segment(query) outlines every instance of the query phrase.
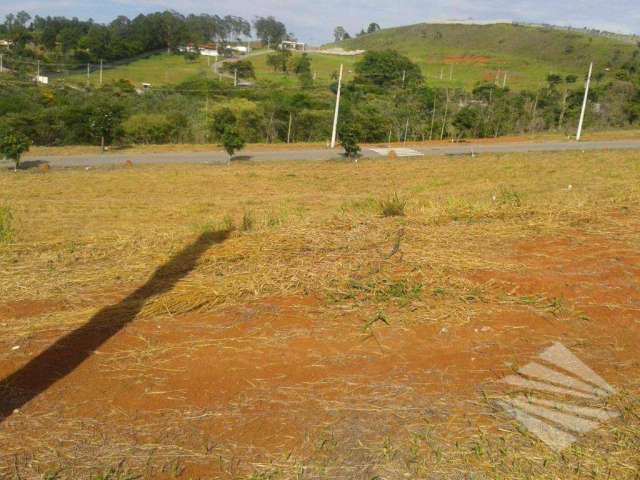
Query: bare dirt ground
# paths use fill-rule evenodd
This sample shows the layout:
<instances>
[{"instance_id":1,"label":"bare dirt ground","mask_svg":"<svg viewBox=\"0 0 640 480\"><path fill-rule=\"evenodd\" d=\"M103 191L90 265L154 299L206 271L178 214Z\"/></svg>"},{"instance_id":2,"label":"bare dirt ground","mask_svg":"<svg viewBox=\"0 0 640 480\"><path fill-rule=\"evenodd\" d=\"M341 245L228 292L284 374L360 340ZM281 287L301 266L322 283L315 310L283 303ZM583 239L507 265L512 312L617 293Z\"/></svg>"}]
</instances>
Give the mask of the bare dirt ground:
<instances>
[{"instance_id":1,"label":"bare dirt ground","mask_svg":"<svg viewBox=\"0 0 640 480\"><path fill-rule=\"evenodd\" d=\"M477 56L470 55L466 56L450 56L445 58L444 61L445 64L486 64L493 60L491 57L483 56Z\"/></svg>"},{"instance_id":2,"label":"bare dirt ground","mask_svg":"<svg viewBox=\"0 0 640 480\"><path fill-rule=\"evenodd\" d=\"M0 476L8 478L391 478L636 478L640 464L640 251L637 168L626 153L610 158L557 155L528 168L518 158L498 160L495 172L478 179L470 162L453 165L438 160L423 180L419 164L401 161L392 170L376 161L361 167L354 182L334 181L327 166L260 166L212 174L219 180L214 204L227 188L250 192L259 180L261 197L269 204L282 194L272 187L287 175L298 175L289 194L314 214L242 232L211 246L172 285L155 286L128 323L87 355L83 362L0 423ZM77 349L82 350L136 300L131 291L142 283L131 261L132 279L116 282L110 278L110 258L86 259L91 249L76 248L78 267L61 268L56 279L56 259L44 258L32 266L41 280L28 274L5 252L3 273L16 273L13 299L0 305L0 378L7 378L56 342L60 363L39 371L47 379ZM621 392L611 401L624 417L582 437L577 445L561 455L551 451L496 408L493 399L506 390L496 382L559 340ZM384 179L413 195L406 219L387 219L371 214L366 196ZM48 176L33 174L35 193L63 188L59 181L79 181L80 171ZM82 341L59 339L116 304L110 320L94 323ZM83 263L95 269L104 261L105 277L71 287L72 275L82 275ZM432 203L454 183L473 196L465 203L449 198L440 207ZM172 189L190 188L194 195L205 185L189 176L175 179ZM101 173L111 179L139 175L124 170ZM507 179L514 189L501 196L491 193ZM415 187L426 180L434 186L424 199ZM139 200L133 200L125 216L135 223ZM174 275L173 270L160 270L146 285ZM29 376L19 388L35 388L43 379ZM138 176L127 182L158 194ZM339 179L352 166L334 165ZM160 206L157 220L175 218ZM39 281L41 292L29 292L28 286ZM546 178L531 176L542 169L549 170ZM168 179L176 169L168 167L163 174ZM314 187L298 177L315 178ZM366 197L348 197L349 189ZM78 191L79 201L89 193Z\"/></svg>"}]
</instances>

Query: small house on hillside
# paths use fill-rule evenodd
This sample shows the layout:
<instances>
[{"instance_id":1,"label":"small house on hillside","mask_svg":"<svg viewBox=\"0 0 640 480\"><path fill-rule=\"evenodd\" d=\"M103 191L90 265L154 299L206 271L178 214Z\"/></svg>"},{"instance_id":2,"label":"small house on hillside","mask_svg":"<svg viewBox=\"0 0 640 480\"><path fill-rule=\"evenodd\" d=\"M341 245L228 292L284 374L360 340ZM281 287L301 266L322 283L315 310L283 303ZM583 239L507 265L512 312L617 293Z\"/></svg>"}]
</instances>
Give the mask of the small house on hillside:
<instances>
[{"instance_id":1,"label":"small house on hillside","mask_svg":"<svg viewBox=\"0 0 640 480\"><path fill-rule=\"evenodd\" d=\"M4 47L7 48L13 46L13 42L9 40L1 39L0 40L0 47Z\"/></svg>"},{"instance_id":2,"label":"small house on hillside","mask_svg":"<svg viewBox=\"0 0 640 480\"><path fill-rule=\"evenodd\" d=\"M218 57L219 55L218 48L216 44L211 43L208 43L201 45L199 49L201 55L211 57Z\"/></svg>"},{"instance_id":3,"label":"small house on hillside","mask_svg":"<svg viewBox=\"0 0 640 480\"><path fill-rule=\"evenodd\" d=\"M227 45L225 49L229 50L242 54L246 54L250 52L250 48L249 46L237 45Z\"/></svg>"},{"instance_id":4,"label":"small house on hillside","mask_svg":"<svg viewBox=\"0 0 640 480\"><path fill-rule=\"evenodd\" d=\"M179 51L183 53L194 53L199 52L201 55L211 57L218 57L219 55L217 45L211 43L207 43L197 47L192 44L189 44L185 46L179 47Z\"/></svg>"},{"instance_id":5,"label":"small house on hillside","mask_svg":"<svg viewBox=\"0 0 640 480\"><path fill-rule=\"evenodd\" d=\"M304 52L306 48L306 44L302 42L292 41L283 41L280 45L280 49L285 50L303 51Z\"/></svg>"}]
</instances>

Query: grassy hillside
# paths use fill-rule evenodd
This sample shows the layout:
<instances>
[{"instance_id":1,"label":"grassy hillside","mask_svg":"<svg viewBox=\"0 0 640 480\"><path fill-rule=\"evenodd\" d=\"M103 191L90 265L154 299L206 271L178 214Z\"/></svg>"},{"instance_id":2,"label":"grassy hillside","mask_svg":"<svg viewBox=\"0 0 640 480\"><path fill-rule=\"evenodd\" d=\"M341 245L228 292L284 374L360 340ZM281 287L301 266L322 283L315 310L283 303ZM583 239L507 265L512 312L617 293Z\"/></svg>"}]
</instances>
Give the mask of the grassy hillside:
<instances>
[{"instance_id":1,"label":"grassy hillside","mask_svg":"<svg viewBox=\"0 0 640 480\"><path fill-rule=\"evenodd\" d=\"M358 59L357 57L345 57L312 53L308 53L312 63L312 71L316 73L316 81L321 84L329 84L332 80L331 75L339 70L340 64L344 64L344 75L348 81L352 76L353 66ZM290 85L297 85L297 79L294 74L284 75L278 72L274 72L272 68L267 65L266 60L266 56L259 56L250 59L254 65L256 72L256 76L258 80L269 80ZM302 53L294 53L294 56L298 56Z\"/></svg>"},{"instance_id":2,"label":"grassy hillside","mask_svg":"<svg viewBox=\"0 0 640 480\"><path fill-rule=\"evenodd\" d=\"M502 78L507 71L507 82L513 89L536 88L551 73L584 75L591 60L595 62L596 71L604 71L608 66L614 69L629 58L636 47L613 39L562 30L501 24L489 25L418 24L410 26L389 29L342 42L338 45L347 49L378 50L392 48L405 54L418 63L431 84L472 87L476 82Z\"/></svg>"},{"instance_id":3,"label":"grassy hillside","mask_svg":"<svg viewBox=\"0 0 640 480\"><path fill-rule=\"evenodd\" d=\"M210 58L210 65L206 57L201 57L194 61L186 61L183 56L163 53L145 59L137 60L127 64L111 68L105 68L103 75L103 81L107 82L113 80L126 79L139 86L143 83L150 83L155 86L162 85L176 84L194 76L205 76L216 79L216 75L211 67L215 60ZM348 80L351 76L352 66L358 59L351 57L342 57L311 53L312 69L316 74L317 83L326 84L330 83L332 74L338 70L341 63L345 65L345 75ZM294 74L287 75L277 72L267 65L265 54L259 54L247 58L254 64L257 80L266 80L285 85L296 86L299 82ZM63 77L67 80L82 84L87 82L86 72ZM93 71L90 77L91 83L95 85L99 82L98 71ZM294 53L295 57L301 53Z\"/></svg>"},{"instance_id":4,"label":"grassy hillside","mask_svg":"<svg viewBox=\"0 0 640 480\"><path fill-rule=\"evenodd\" d=\"M461 87L470 89L480 81L503 81L506 73L508 86L516 90L537 88L544 84L549 73L584 75L591 60L595 62L596 72L602 72L611 77L616 68L630 58L636 46L622 41L562 30L501 24L491 25L418 24L410 26L388 29L343 42L338 45L347 49L378 50L392 48L404 53L420 66L429 83L438 86ZM138 85L145 81L157 85L174 84L196 75L215 76L204 56L191 63L179 55L161 54L125 65L105 70L104 77L106 81L124 78ZM354 62L360 57L344 57L310 53L313 71L317 73L317 81L321 84L329 83L333 72L337 71L341 63L345 65L346 80L351 79ZM297 77L274 72L266 63L266 55L257 55L250 58L255 67L257 79L293 86L297 85ZM87 80L84 74L67 77L82 84ZM95 72L91 78L94 83L99 79Z\"/></svg>"},{"instance_id":5,"label":"grassy hillside","mask_svg":"<svg viewBox=\"0 0 640 480\"><path fill-rule=\"evenodd\" d=\"M150 83L154 85L163 85L180 83L186 79L195 75L204 75L215 76L208 66L207 57L201 57L194 61L186 61L183 56L163 53L148 58L137 60L127 64L111 68L106 66L103 73L103 81L107 82L122 79L126 79L139 86L143 83ZM78 74L65 77L66 79L78 83L85 83L87 79L86 74ZM92 84L97 85L99 81L99 71L92 71L90 78Z\"/></svg>"}]
</instances>

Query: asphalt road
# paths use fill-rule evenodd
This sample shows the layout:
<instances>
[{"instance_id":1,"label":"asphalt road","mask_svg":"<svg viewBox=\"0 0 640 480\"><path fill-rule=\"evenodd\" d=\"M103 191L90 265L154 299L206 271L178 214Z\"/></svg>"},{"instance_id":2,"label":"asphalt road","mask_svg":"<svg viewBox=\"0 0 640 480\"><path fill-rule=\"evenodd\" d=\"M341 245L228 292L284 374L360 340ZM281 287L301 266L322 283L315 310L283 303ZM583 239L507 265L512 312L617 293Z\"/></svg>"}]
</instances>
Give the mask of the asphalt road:
<instances>
[{"instance_id":1,"label":"asphalt road","mask_svg":"<svg viewBox=\"0 0 640 480\"><path fill-rule=\"evenodd\" d=\"M227 155L219 150L210 152L160 153L138 154L117 153L64 156L28 156L23 159L23 168L32 168L47 162L52 168L79 167L96 167L121 165L130 159L134 164L223 164L227 162ZM562 142L482 144L460 144L412 147L416 151L425 156L437 156L476 155L502 153L582 151L640 150L640 140L618 140L616 141ZM311 149L268 151L263 149L253 152L249 149L236 156L233 162L252 161L288 161L297 160L324 161L341 158L342 149L315 148ZM379 154L368 148L363 148L362 153L363 157L382 158ZM2 164L11 165L9 161L1 161Z\"/></svg>"}]
</instances>

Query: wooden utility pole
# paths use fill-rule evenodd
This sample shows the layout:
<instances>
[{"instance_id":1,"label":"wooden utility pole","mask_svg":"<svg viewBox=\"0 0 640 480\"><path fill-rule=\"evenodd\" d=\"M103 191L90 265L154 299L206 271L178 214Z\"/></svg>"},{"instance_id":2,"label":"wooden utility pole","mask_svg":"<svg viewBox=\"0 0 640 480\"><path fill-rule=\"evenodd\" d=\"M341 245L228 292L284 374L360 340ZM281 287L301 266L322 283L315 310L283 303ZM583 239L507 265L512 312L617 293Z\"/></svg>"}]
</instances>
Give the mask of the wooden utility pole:
<instances>
[{"instance_id":1,"label":"wooden utility pole","mask_svg":"<svg viewBox=\"0 0 640 480\"><path fill-rule=\"evenodd\" d=\"M292 112L290 112L289 119L288 129L287 140L287 144L291 143L290 142L291 133L292 125Z\"/></svg>"},{"instance_id":2,"label":"wooden utility pole","mask_svg":"<svg viewBox=\"0 0 640 480\"><path fill-rule=\"evenodd\" d=\"M99 80L99 84L102 85L103 83L103 61L101 58L100 63L100 67Z\"/></svg>"},{"instance_id":3,"label":"wooden utility pole","mask_svg":"<svg viewBox=\"0 0 640 480\"><path fill-rule=\"evenodd\" d=\"M343 64L341 64L339 74L338 87L336 101L334 117L331 144L332 149L336 147L337 128L339 115L339 111L341 91L341 86L343 75Z\"/></svg>"},{"instance_id":4,"label":"wooden utility pole","mask_svg":"<svg viewBox=\"0 0 640 480\"><path fill-rule=\"evenodd\" d=\"M3 54L0 54L0 73L3 73Z\"/></svg>"},{"instance_id":5,"label":"wooden utility pole","mask_svg":"<svg viewBox=\"0 0 640 480\"><path fill-rule=\"evenodd\" d=\"M581 114L577 132L576 139L578 142L581 139L584 120L587 105L590 86L593 68L593 62L591 62L589 69L585 91Z\"/></svg>"},{"instance_id":6,"label":"wooden utility pole","mask_svg":"<svg viewBox=\"0 0 640 480\"><path fill-rule=\"evenodd\" d=\"M237 67L234 71L234 87L237 87L238 85L238 74Z\"/></svg>"},{"instance_id":7,"label":"wooden utility pole","mask_svg":"<svg viewBox=\"0 0 640 480\"><path fill-rule=\"evenodd\" d=\"M87 64L87 84L91 83L90 82L90 64Z\"/></svg>"}]
</instances>

